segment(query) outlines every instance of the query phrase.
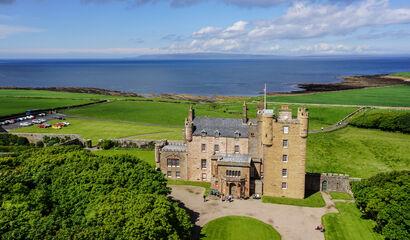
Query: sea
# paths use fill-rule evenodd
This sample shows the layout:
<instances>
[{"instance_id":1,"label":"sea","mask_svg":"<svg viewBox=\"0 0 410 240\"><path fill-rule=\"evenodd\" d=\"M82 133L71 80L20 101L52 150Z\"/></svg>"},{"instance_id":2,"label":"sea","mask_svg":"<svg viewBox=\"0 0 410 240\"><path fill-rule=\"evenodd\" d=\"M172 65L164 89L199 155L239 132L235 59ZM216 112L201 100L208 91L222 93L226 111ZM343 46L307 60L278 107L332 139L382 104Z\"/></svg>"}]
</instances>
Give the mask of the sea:
<instances>
[{"instance_id":1,"label":"sea","mask_svg":"<svg viewBox=\"0 0 410 240\"><path fill-rule=\"evenodd\" d=\"M404 71L410 71L410 57L335 58L323 57L299 57L301 58L262 59L242 60L238 59L226 60L146 60L124 59L110 59L98 60L92 59L48 60L0 60L0 86L19 87L92 87L144 94L187 94L211 96L216 95L241 95L248 96L257 95L263 90L265 82L269 92L287 92L299 90L298 83L332 83L341 81L344 76L356 75L385 74Z\"/></svg>"}]
</instances>

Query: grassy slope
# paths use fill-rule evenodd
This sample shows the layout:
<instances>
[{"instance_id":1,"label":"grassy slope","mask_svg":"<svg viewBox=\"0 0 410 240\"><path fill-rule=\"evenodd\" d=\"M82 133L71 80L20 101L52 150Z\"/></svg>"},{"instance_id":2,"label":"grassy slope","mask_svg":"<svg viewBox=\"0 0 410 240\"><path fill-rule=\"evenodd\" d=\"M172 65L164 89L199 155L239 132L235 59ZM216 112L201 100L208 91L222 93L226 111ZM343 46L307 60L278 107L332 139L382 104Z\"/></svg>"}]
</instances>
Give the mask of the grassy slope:
<instances>
[{"instance_id":1,"label":"grassy slope","mask_svg":"<svg viewBox=\"0 0 410 240\"><path fill-rule=\"evenodd\" d=\"M136 149L132 148L130 149L115 149L105 150L93 151L93 154L100 156L111 156L126 155L130 155L139 159L143 160L152 166L155 166L154 153L153 151L148 150Z\"/></svg>"},{"instance_id":2,"label":"grassy slope","mask_svg":"<svg viewBox=\"0 0 410 240\"><path fill-rule=\"evenodd\" d=\"M287 205L291 205L309 207L324 207L325 203L319 191L316 193L304 199L295 199L291 198L277 197L263 196L262 201L265 203L283 204Z\"/></svg>"},{"instance_id":3,"label":"grassy slope","mask_svg":"<svg viewBox=\"0 0 410 240\"><path fill-rule=\"evenodd\" d=\"M228 216L226 217L218 218L206 224L202 230L201 234L202 238L201 239L217 240L221 239L226 240L246 240L250 239L267 240L274 240L281 239L280 234L271 226L256 219L248 217L238 216Z\"/></svg>"},{"instance_id":4,"label":"grassy slope","mask_svg":"<svg viewBox=\"0 0 410 240\"><path fill-rule=\"evenodd\" d=\"M352 196L347 193L341 192L330 192L330 195L333 200L352 200Z\"/></svg>"},{"instance_id":5,"label":"grassy slope","mask_svg":"<svg viewBox=\"0 0 410 240\"><path fill-rule=\"evenodd\" d=\"M379 172L395 170L409 169L410 165L410 156L409 152L410 144L410 135L408 134L385 132L378 130L361 129L352 127L348 127L331 133L311 134L308 139L307 168L307 172L323 172L346 173L354 177L369 177Z\"/></svg>"},{"instance_id":6,"label":"grassy slope","mask_svg":"<svg viewBox=\"0 0 410 240\"><path fill-rule=\"evenodd\" d=\"M325 104L361 105L390 106L410 106L410 86L399 86L393 86L374 88L359 89L333 92L306 94L280 96L270 96L268 101L281 102L310 103Z\"/></svg>"},{"instance_id":7,"label":"grassy slope","mask_svg":"<svg viewBox=\"0 0 410 240\"><path fill-rule=\"evenodd\" d=\"M392 76L396 76L400 77L409 78L410 80L410 72L400 72L396 73L390 74Z\"/></svg>"},{"instance_id":8,"label":"grassy slope","mask_svg":"<svg viewBox=\"0 0 410 240\"><path fill-rule=\"evenodd\" d=\"M57 107L61 107L81 104L90 102L89 100L83 99L52 99L30 98L18 98L0 97L0 116L5 116L17 113L23 113L27 110L32 109L45 109Z\"/></svg>"},{"instance_id":9,"label":"grassy slope","mask_svg":"<svg viewBox=\"0 0 410 240\"><path fill-rule=\"evenodd\" d=\"M340 213L330 213L323 216L322 220L325 227L325 236L326 240L364 240L362 239L371 240L382 240L383 238L372 230L374 226L374 222L370 220L365 220L361 218L361 214L360 212L353 203L336 203L336 206Z\"/></svg>"},{"instance_id":10,"label":"grassy slope","mask_svg":"<svg viewBox=\"0 0 410 240\"><path fill-rule=\"evenodd\" d=\"M177 140L182 138L182 128L174 127L153 126L145 125L129 122L120 122L90 119L67 118L66 121L70 121L71 125L58 130L50 128L46 129L41 129L35 126L21 128L13 130L15 132L38 133L50 133L73 134L79 134L86 139L92 139L94 145L100 139L122 138L129 137L141 139L164 139ZM57 121L51 121L52 124Z\"/></svg>"}]
</instances>

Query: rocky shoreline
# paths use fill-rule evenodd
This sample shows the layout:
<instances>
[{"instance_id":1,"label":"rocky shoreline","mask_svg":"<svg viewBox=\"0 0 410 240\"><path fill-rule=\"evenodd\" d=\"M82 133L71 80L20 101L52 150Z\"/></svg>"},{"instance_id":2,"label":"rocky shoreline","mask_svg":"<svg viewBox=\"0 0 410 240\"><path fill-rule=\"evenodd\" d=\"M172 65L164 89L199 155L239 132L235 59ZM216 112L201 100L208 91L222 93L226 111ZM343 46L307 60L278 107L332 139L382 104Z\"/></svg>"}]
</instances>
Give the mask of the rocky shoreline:
<instances>
[{"instance_id":1,"label":"rocky shoreline","mask_svg":"<svg viewBox=\"0 0 410 240\"><path fill-rule=\"evenodd\" d=\"M410 85L410 79L383 74L377 75L368 75L350 76L344 77L342 82L334 83L308 83L298 84L298 87L303 90L297 91L293 91L289 93L271 93L274 94L289 94L312 93L319 92L336 91L354 89L358 89L370 87L380 87L394 85Z\"/></svg>"}]
</instances>

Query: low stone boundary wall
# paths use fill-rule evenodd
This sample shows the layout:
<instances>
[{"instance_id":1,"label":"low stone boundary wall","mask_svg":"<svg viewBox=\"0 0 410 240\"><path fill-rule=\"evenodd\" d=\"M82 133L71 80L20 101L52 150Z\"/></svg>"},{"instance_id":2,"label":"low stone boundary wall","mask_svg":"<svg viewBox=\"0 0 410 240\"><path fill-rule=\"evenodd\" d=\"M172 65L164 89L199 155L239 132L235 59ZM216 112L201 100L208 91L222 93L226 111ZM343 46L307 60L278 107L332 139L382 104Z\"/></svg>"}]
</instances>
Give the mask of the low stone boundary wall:
<instances>
[{"instance_id":1,"label":"low stone boundary wall","mask_svg":"<svg viewBox=\"0 0 410 240\"><path fill-rule=\"evenodd\" d=\"M43 138L47 136L51 138L54 137L65 139L68 139L66 138L73 140L77 139L81 141L82 143L86 142L81 138L81 136L77 134L51 134L33 133L11 133L14 135L27 138L30 143L34 143L34 144L38 142L43 141Z\"/></svg>"},{"instance_id":2,"label":"low stone boundary wall","mask_svg":"<svg viewBox=\"0 0 410 240\"><path fill-rule=\"evenodd\" d=\"M320 191L329 192L344 192L352 194L350 183L354 181L360 181L360 178L352 178L348 175L344 174L330 173L306 173L305 184L307 192L316 192Z\"/></svg>"}]
</instances>

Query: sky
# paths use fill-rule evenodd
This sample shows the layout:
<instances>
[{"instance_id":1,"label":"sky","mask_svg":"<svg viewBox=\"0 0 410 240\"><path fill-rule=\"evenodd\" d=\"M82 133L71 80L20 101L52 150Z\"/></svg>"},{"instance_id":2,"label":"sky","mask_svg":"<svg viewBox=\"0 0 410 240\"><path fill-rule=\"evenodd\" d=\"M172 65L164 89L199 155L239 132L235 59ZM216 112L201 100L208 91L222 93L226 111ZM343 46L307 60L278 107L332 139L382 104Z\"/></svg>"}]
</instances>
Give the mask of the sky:
<instances>
[{"instance_id":1,"label":"sky","mask_svg":"<svg viewBox=\"0 0 410 240\"><path fill-rule=\"evenodd\" d=\"M190 53L207 52L276 55L294 56L309 55L410 55L410 0L306 0L302 1L284 0L0 0L0 58L115 58L130 57L148 54Z\"/></svg>"}]
</instances>

